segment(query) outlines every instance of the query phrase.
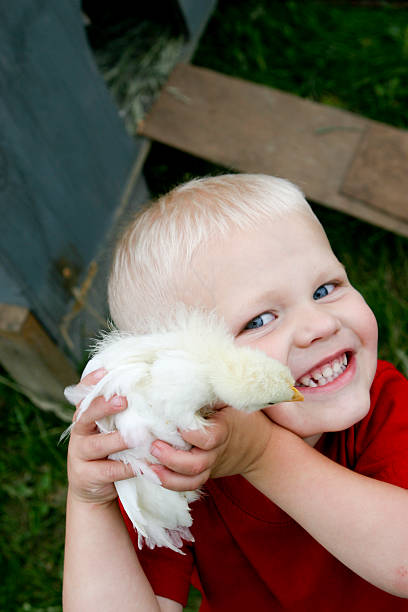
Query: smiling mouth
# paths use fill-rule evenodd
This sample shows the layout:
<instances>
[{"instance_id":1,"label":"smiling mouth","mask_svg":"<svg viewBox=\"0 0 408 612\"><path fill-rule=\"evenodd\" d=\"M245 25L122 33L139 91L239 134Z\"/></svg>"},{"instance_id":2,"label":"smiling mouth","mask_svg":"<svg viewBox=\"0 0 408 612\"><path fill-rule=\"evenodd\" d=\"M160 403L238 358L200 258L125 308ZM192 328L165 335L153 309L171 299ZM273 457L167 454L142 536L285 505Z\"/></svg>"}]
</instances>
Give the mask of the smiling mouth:
<instances>
[{"instance_id":1,"label":"smiling mouth","mask_svg":"<svg viewBox=\"0 0 408 612\"><path fill-rule=\"evenodd\" d=\"M332 382L342 375L347 368L351 355L346 352L329 362L328 362L321 366L315 368L311 371L300 378L295 384L296 387L300 388L313 388L326 385Z\"/></svg>"}]
</instances>

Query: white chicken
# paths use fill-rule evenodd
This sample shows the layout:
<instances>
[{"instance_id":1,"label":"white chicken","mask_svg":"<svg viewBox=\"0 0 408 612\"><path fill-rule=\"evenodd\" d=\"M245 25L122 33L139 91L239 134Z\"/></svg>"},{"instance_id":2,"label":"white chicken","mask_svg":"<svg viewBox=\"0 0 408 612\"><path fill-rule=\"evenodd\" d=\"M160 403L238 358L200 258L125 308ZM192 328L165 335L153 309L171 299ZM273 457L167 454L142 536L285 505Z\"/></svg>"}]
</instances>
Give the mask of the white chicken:
<instances>
[{"instance_id":1,"label":"white chicken","mask_svg":"<svg viewBox=\"0 0 408 612\"><path fill-rule=\"evenodd\" d=\"M148 547L165 546L181 553L182 539L193 540L189 527L193 524L188 505L199 497L199 491L176 492L163 488L158 477L148 465L158 461L150 453L151 443L158 438L180 449L190 448L178 431L207 427L206 415L217 401L248 412L259 410L268 404L304 399L294 386L294 380L288 368L257 350L235 346L233 337L215 314L194 310L181 309L166 326L166 331L141 335L111 331L98 342L82 376L103 366L109 373L93 387L77 386L65 389L66 398L73 404L81 403L77 416L78 421L96 396L104 396L107 400L115 394L126 396L128 405L126 410L98 421L97 425L103 433L119 430L129 448L108 457L132 465L135 477L114 483L119 497L138 534L139 549L145 543Z\"/></svg>"}]
</instances>

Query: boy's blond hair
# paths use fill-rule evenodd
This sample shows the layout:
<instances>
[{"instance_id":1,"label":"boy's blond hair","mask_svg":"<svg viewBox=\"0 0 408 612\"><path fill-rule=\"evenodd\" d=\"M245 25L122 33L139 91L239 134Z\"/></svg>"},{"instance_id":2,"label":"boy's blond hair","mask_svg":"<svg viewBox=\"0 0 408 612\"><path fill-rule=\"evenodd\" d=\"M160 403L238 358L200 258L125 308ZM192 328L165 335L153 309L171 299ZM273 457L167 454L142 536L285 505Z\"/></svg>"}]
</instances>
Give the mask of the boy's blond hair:
<instances>
[{"instance_id":1,"label":"boy's blond hair","mask_svg":"<svg viewBox=\"0 0 408 612\"><path fill-rule=\"evenodd\" d=\"M181 301L187 290L186 282L190 275L194 255L210 238L217 237L221 238L234 228L245 229L254 229L267 221L292 213L300 213L311 216L317 220L299 188L286 180L262 174L228 174L219 176L192 180L175 188L138 213L127 227L116 246L108 287L108 294L111 316L118 329L140 333L154 331L175 303Z\"/></svg>"}]
</instances>

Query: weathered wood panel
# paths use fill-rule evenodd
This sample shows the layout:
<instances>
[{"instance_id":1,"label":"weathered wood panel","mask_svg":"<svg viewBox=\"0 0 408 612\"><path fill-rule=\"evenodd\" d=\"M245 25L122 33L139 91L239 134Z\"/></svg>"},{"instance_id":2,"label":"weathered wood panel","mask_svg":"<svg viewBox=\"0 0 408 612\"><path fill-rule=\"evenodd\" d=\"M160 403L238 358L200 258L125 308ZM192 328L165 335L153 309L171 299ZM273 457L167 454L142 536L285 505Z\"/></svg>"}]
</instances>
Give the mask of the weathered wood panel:
<instances>
[{"instance_id":1,"label":"weathered wood panel","mask_svg":"<svg viewBox=\"0 0 408 612\"><path fill-rule=\"evenodd\" d=\"M95 65L86 41L82 20L79 0L20 0L14 3L0 3L0 169L0 266L12 283L7 283L0 288L0 302L15 303L13 286L18 288L26 303L54 338L60 338L59 326L72 296L71 287L82 283L87 274L87 267L102 244L111 224L137 153L137 145L126 133L115 106Z\"/></svg>"},{"instance_id":2,"label":"weathered wood panel","mask_svg":"<svg viewBox=\"0 0 408 612\"><path fill-rule=\"evenodd\" d=\"M378 124L372 124L366 131L360 143L355 157L342 185L343 193L362 201L396 217L400 217L403 222L408 222L408 132L384 125Z\"/></svg>"},{"instance_id":3,"label":"weathered wood panel","mask_svg":"<svg viewBox=\"0 0 408 612\"><path fill-rule=\"evenodd\" d=\"M359 194L353 196L343 193L343 181L368 129L377 124L358 115L297 97L271 88L251 83L202 68L181 64L176 67L151 111L141 126L140 133L153 139L231 169L247 172L263 172L288 178L298 184L310 199L408 236L407 198L393 197L393 206L378 201L362 202ZM397 180L403 194L406 177L406 158L394 148L394 164L401 169L390 188L396 189Z\"/></svg>"},{"instance_id":4,"label":"weathered wood panel","mask_svg":"<svg viewBox=\"0 0 408 612\"><path fill-rule=\"evenodd\" d=\"M9 372L20 386L22 392L26 395L37 405L46 410L52 411L62 418L67 421L71 420L73 412L68 407L61 390L67 385L77 382L78 375L66 358L50 339L48 335L28 309L23 307L0 304L0 361L5 362Z\"/></svg>"}]
</instances>

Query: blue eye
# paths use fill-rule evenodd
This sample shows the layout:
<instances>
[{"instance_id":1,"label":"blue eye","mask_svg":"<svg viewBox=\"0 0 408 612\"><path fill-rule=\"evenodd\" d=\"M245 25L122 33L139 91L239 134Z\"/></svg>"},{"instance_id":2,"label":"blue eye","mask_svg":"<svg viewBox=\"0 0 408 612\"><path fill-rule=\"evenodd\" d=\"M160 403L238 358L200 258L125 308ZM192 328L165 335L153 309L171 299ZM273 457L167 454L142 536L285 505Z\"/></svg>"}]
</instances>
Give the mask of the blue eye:
<instances>
[{"instance_id":1,"label":"blue eye","mask_svg":"<svg viewBox=\"0 0 408 612\"><path fill-rule=\"evenodd\" d=\"M314 300L318 300L323 298L325 297L333 291L335 287L335 285L331 283L328 283L321 286L314 292L313 297Z\"/></svg>"},{"instance_id":2,"label":"blue eye","mask_svg":"<svg viewBox=\"0 0 408 612\"><path fill-rule=\"evenodd\" d=\"M254 318L254 319L248 322L244 329L256 329L262 327L276 318L272 313L264 313Z\"/></svg>"}]
</instances>

